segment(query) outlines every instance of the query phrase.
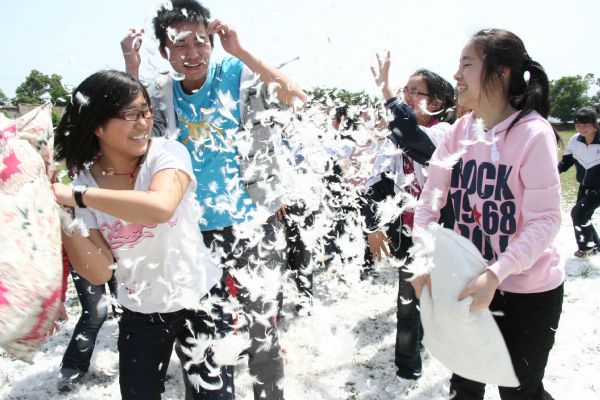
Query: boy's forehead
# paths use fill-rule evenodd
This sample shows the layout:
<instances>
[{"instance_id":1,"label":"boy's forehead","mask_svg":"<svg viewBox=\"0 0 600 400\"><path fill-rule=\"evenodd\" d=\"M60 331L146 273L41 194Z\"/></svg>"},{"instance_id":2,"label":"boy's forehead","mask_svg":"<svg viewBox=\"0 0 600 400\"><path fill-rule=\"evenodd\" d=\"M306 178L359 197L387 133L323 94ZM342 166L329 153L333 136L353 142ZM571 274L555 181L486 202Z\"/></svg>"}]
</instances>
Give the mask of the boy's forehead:
<instances>
[{"instance_id":1,"label":"boy's forehead","mask_svg":"<svg viewBox=\"0 0 600 400\"><path fill-rule=\"evenodd\" d=\"M201 23L197 22L185 22L180 22L170 25L166 30L179 35L183 37L190 35L207 35L207 31L205 26Z\"/></svg>"}]
</instances>

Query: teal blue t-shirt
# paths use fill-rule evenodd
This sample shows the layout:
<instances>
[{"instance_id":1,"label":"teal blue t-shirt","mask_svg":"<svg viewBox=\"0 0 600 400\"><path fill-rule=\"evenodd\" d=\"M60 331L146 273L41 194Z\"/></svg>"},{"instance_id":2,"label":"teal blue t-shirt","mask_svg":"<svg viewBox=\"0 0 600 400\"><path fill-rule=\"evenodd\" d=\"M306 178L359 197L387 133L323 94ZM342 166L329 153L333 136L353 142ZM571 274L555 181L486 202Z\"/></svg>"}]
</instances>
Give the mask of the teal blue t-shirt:
<instances>
[{"instance_id":1,"label":"teal blue t-shirt","mask_svg":"<svg viewBox=\"0 0 600 400\"><path fill-rule=\"evenodd\" d=\"M216 63L210 63L206 81L198 91L190 95L185 93L179 80L173 82L174 105L179 123L180 135L178 140L184 144L190 153L194 172L198 183L196 192L198 201L203 210L200 230L205 231L228 227L244 221L248 212L253 211L255 207L240 176L240 169L236 159L237 149L235 145L236 135L240 128L240 83L243 64L240 60L230 57Z\"/></svg>"}]
</instances>

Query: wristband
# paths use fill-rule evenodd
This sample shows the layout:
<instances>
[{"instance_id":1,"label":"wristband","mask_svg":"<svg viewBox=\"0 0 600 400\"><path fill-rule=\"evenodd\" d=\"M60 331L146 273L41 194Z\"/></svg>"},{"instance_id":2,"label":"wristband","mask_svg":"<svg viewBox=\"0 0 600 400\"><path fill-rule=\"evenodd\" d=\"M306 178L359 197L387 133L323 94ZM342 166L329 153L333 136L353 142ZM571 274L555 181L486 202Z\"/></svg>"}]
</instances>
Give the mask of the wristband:
<instances>
[{"instance_id":1,"label":"wristband","mask_svg":"<svg viewBox=\"0 0 600 400\"><path fill-rule=\"evenodd\" d=\"M86 191L87 191L88 187L87 185L75 185L72 191L75 202L79 208L86 208L86 206L83 201L83 196Z\"/></svg>"}]
</instances>

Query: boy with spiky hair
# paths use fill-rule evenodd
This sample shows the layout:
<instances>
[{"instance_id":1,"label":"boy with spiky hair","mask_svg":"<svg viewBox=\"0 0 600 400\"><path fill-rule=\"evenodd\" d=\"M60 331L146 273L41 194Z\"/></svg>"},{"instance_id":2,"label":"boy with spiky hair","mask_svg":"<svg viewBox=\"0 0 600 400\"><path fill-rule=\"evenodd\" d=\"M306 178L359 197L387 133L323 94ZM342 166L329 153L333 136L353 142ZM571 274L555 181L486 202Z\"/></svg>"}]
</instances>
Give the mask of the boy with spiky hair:
<instances>
[{"instance_id":1,"label":"boy with spiky hair","mask_svg":"<svg viewBox=\"0 0 600 400\"><path fill-rule=\"evenodd\" d=\"M262 61L242 45L235 29L218 19L211 20L209 11L195 0L173 0L160 8L153 22L161 56L168 60L180 79L169 79L161 85L153 101L155 112L154 135L174 134L190 151L197 180L197 198L203 210L203 221L200 226L206 244L211 247L224 265L233 266L225 282L229 295L235 292L247 319L251 343L247 350L250 373L254 376L254 400L263 399L272 400L283 399L283 361L281 357L274 312L275 294L251 293L240 283L241 275L235 272L250 265L256 269L267 268L274 269L281 268L282 257L273 244L281 225L275 216L275 211L281 204L267 194L261 198L254 195L249 182L244 180L237 155L240 133L248 119L246 113L250 99L244 95L244 91L257 75L261 83L254 94L262 99L265 107L302 107L306 101L306 94L279 70ZM121 43L128 73L137 77L140 63L139 47L143 31L132 31ZM241 238L237 234L250 219L255 224L259 217L266 214L271 216L260 224L257 236ZM231 56L219 61L210 61L216 33L224 49ZM268 172L252 183L263 190L267 181L273 177ZM191 398L191 384L186 382L186 399ZM253 237L262 237L258 244L252 242Z\"/></svg>"}]
</instances>

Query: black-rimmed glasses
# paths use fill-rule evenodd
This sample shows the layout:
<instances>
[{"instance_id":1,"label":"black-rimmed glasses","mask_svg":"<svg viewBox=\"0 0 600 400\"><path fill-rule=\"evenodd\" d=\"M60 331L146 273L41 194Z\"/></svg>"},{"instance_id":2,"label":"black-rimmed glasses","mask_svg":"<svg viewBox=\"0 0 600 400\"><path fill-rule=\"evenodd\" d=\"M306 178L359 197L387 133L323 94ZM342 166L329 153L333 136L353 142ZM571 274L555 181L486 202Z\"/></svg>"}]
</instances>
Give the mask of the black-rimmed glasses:
<instances>
[{"instance_id":1,"label":"black-rimmed glasses","mask_svg":"<svg viewBox=\"0 0 600 400\"><path fill-rule=\"evenodd\" d=\"M149 119L153 117L154 109L151 107L141 110L126 110L118 113L115 117L129 121L138 121L140 118Z\"/></svg>"},{"instance_id":2,"label":"black-rimmed glasses","mask_svg":"<svg viewBox=\"0 0 600 400\"><path fill-rule=\"evenodd\" d=\"M418 91L418 89L413 89L415 88L409 89L408 87L404 87L402 90L402 91L404 95L405 96L409 95L413 97L418 95L428 97L430 97L430 94Z\"/></svg>"}]
</instances>

